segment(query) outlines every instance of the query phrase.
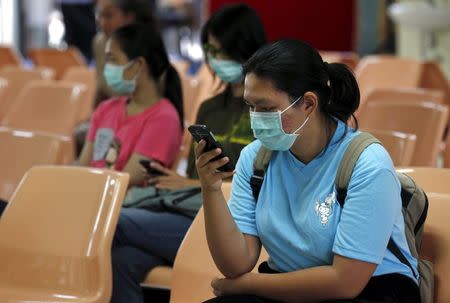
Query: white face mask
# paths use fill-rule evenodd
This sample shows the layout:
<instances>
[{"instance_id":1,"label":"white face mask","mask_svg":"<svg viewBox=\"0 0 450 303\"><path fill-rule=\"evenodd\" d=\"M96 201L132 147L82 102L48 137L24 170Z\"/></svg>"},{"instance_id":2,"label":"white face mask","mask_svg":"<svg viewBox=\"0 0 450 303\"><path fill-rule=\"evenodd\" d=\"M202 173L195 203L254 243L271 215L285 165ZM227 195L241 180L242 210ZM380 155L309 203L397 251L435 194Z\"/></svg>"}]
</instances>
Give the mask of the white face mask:
<instances>
[{"instance_id":1,"label":"white face mask","mask_svg":"<svg viewBox=\"0 0 450 303\"><path fill-rule=\"evenodd\" d=\"M298 136L298 132L305 126L309 119L309 117L293 132L289 134L284 132L282 124L281 115L297 103L302 97L299 98L282 111L274 112L258 112L250 111L251 128L252 128L255 138L259 139L265 147L271 150L283 151L288 150L291 148Z\"/></svg>"}]
</instances>

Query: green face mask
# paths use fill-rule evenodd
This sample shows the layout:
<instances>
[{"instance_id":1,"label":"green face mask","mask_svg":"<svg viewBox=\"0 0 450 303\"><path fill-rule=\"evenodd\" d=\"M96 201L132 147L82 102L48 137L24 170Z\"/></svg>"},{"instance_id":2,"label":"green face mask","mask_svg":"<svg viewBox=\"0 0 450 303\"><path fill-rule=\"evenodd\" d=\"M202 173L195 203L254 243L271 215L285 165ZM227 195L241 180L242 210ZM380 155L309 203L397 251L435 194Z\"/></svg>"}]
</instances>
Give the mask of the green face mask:
<instances>
[{"instance_id":1,"label":"green face mask","mask_svg":"<svg viewBox=\"0 0 450 303\"><path fill-rule=\"evenodd\" d=\"M289 134L284 132L281 119L281 115L285 112L301 99L301 97L294 102L282 111L274 112L258 112L250 111L251 128L252 128L255 137L267 148L271 150L281 151L285 151L290 149L298 136L298 132L305 126L309 119L309 116L302 124L302 125L293 132Z\"/></svg>"},{"instance_id":2,"label":"green face mask","mask_svg":"<svg viewBox=\"0 0 450 303\"><path fill-rule=\"evenodd\" d=\"M238 62L231 60L227 60L217 59L212 57L208 57L208 62L211 67L221 80L227 83L235 83L243 81L242 66L243 65Z\"/></svg>"},{"instance_id":3,"label":"green face mask","mask_svg":"<svg viewBox=\"0 0 450 303\"><path fill-rule=\"evenodd\" d=\"M103 70L105 80L108 86L115 92L121 94L130 94L134 92L136 88L136 77L131 80L127 80L123 78L123 74L125 69L129 67L132 63L131 61L125 65L118 65L110 63L105 64L104 71Z\"/></svg>"}]
</instances>

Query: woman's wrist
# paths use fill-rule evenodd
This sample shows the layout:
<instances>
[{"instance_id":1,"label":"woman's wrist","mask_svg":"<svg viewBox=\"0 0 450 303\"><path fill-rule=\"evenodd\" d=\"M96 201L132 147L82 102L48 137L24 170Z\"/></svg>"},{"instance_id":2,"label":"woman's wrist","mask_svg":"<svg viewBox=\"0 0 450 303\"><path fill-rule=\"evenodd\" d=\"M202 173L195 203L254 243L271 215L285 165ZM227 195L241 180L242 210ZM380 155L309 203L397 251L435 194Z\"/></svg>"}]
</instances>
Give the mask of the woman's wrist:
<instances>
[{"instance_id":1,"label":"woman's wrist","mask_svg":"<svg viewBox=\"0 0 450 303\"><path fill-rule=\"evenodd\" d=\"M222 193L221 188L217 188L209 186L210 185L205 185L201 184L200 186L203 194L213 194L213 195L218 193Z\"/></svg>"},{"instance_id":2,"label":"woman's wrist","mask_svg":"<svg viewBox=\"0 0 450 303\"><path fill-rule=\"evenodd\" d=\"M201 186L201 182L197 179L192 179L188 178L187 180L189 181L189 185L192 186L202 187Z\"/></svg>"},{"instance_id":3,"label":"woman's wrist","mask_svg":"<svg viewBox=\"0 0 450 303\"><path fill-rule=\"evenodd\" d=\"M248 294L257 295L258 291L257 290L257 286L258 274L250 272L251 273L244 274L239 284L240 284L240 293L244 294Z\"/></svg>"}]
</instances>

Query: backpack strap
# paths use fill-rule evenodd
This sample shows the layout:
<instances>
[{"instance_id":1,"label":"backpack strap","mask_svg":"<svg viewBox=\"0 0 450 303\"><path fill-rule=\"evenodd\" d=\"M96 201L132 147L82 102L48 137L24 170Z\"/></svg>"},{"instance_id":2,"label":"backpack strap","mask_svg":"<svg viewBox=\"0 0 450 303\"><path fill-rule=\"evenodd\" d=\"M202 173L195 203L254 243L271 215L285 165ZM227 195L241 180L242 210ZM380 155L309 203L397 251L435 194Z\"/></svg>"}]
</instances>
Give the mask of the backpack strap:
<instances>
[{"instance_id":1,"label":"backpack strap","mask_svg":"<svg viewBox=\"0 0 450 303\"><path fill-rule=\"evenodd\" d=\"M346 150L340 163L337 173L335 181L336 192L337 196L337 200L342 207L344 206L345 200L347 193L349 183L355 166L360 156L365 149L370 145L374 143L382 144L381 142L370 134L371 133L362 132L353 138Z\"/></svg>"},{"instance_id":2,"label":"backpack strap","mask_svg":"<svg viewBox=\"0 0 450 303\"><path fill-rule=\"evenodd\" d=\"M335 183L337 195L337 200L342 207L344 207L345 200L348 188L354 168L362 152L370 145L375 143L380 144L382 143L369 133L362 132L353 139L347 148L341 161L336 176ZM402 263L409 267L413 275L417 278L417 274L410 263L401 251L397 244L393 241L392 236L389 240L387 247L390 252Z\"/></svg>"},{"instance_id":3,"label":"backpack strap","mask_svg":"<svg viewBox=\"0 0 450 303\"><path fill-rule=\"evenodd\" d=\"M261 146L257 154L253 164L253 174L250 180L250 184L255 202L257 203L260 191L264 180L264 176L270 161L273 152L263 146Z\"/></svg>"},{"instance_id":4,"label":"backpack strap","mask_svg":"<svg viewBox=\"0 0 450 303\"><path fill-rule=\"evenodd\" d=\"M397 244L393 241L392 237L390 237L387 247L390 252L402 263L408 267L411 271L415 278L418 278L416 271L413 268L411 264L405 256L401 251Z\"/></svg>"}]
</instances>

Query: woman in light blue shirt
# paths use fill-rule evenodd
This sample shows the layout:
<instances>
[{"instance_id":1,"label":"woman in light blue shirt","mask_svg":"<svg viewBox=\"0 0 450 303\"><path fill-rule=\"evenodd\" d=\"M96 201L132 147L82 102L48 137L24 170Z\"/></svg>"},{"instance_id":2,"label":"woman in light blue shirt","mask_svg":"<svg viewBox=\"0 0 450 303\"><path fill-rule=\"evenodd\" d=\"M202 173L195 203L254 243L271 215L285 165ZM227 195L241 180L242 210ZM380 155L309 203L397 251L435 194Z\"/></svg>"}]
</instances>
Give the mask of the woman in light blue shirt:
<instances>
[{"instance_id":1,"label":"woman in light blue shirt","mask_svg":"<svg viewBox=\"0 0 450 303\"><path fill-rule=\"evenodd\" d=\"M217 297L213 302L420 302L417 277L417 260L411 255L405 236L399 183L390 157L382 145L372 144L361 155L357 162L349 184L344 209L337 202L334 182L339 164L348 145L358 132L346 125L359 105L359 89L353 74L342 64L324 62L316 50L305 43L294 40L282 40L263 47L244 65L245 85L244 98L250 107L251 126L257 139L243 150L236 168L229 205L225 202L221 189L222 179L234 174L216 170L227 162L227 158L210 162L220 151L203 152L205 143L201 141L196 150L198 170L202 187L207 239L213 259L225 278L213 280L212 286ZM255 157L261 145L273 151L257 203L254 198L250 184ZM266 273L250 273L259 258L262 245L270 256ZM391 237L412 266L412 270L395 257L386 247Z\"/></svg>"}]
</instances>

